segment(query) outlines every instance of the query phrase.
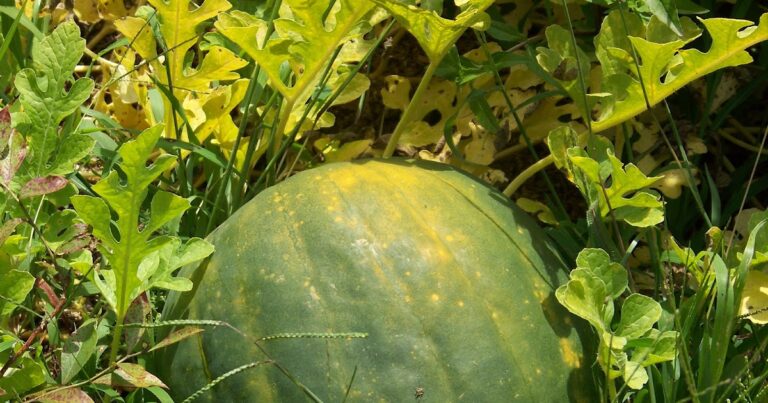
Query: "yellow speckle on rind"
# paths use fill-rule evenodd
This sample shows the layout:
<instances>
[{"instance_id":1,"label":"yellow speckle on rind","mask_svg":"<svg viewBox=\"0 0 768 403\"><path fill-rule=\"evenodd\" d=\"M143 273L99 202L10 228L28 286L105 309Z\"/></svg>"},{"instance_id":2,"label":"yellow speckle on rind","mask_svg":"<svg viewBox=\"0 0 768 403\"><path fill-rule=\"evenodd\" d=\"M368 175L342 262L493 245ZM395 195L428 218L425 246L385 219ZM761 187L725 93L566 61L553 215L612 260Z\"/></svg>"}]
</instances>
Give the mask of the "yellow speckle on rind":
<instances>
[{"instance_id":1,"label":"yellow speckle on rind","mask_svg":"<svg viewBox=\"0 0 768 403\"><path fill-rule=\"evenodd\" d=\"M535 289L533 292L535 297L539 300L540 303L542 303L547 299L548 295L548 293L539 289Z\"/></svg>"},{"instance_id":2,"label":"yellow speckle on rind","mask_svg":"<svg viewBox=\"0 0 768 403\"><path fill-rule=\"evenodd\" d=\"M433 293L431 296L431 300L434 302L438 302L440 300L440 296L437 294Z\"/></svg>"},{"instance_id":3,"label":"yellow speckle on rind","mask_svg":"<svg viewBox=\"0 0 768 403\"><path fill-rule=\"evenodd\" d=\"M320 296L319 296L315 287L314 286L310 286L310 296L314 301L318 301L320 300Z\"/></svg>"},{"instance_id":4,"label":"yellow speckle on rind","mask_svg":"<svg viewBox=\"0 0 768 403\"><path fill-rule=\"evenodd\" d=\"M575 351L571 341L567 338L560 338L559 344L562 357L565 364L572 368L579 368L581 365L581 356Z\"/></svg>"}]
</instances>

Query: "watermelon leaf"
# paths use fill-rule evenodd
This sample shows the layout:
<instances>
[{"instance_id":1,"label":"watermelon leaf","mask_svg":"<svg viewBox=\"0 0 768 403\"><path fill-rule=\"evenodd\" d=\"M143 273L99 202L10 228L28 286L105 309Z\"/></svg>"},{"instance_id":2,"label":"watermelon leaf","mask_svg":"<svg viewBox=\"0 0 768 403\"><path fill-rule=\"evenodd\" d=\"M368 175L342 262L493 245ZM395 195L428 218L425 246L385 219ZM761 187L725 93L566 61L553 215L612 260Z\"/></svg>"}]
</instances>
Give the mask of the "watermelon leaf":
<instances>
[{"instance_id":1,"label":"watermelon leaf","mask_svg":"<svg viewBox=\"0 0 768 403\"><path fill-rule=\"evenodd\" d=\"M632 294L623 302L621 313L621 319L616 329L616 333L622 337L633 338L641 337L650 331L654 324L661 318L662 310L660 304L651 298L640 294Z\"/></svg>"},{"instance_id":2,"label":"watermelon leaf","mask_svg":"<svg viewBox=\"0 0 768 403\"><path fill-rule=\"evenodd\" d=\"M626 385L633 389L641 389L648 379L645 367L674 359L676 352L678 333L674 331L661 332L653 327L663 315L661 305L650 297L635 293L630 294L623 302L620 320L614 327L613 323L614 302L627 288L628 279L626 269L621 265L611 261L608 253L601 249L593 248L585 248L579 254L576 260L577 266L571 273L571 279L564 285L557 289L555 295L558 301L572 313L588 321L596 330L600 338L597 360L610 379L622 377Z\"/></svg>"},{"instance_id":3,"label":"watermelon leaf","mask_svg":"<svg viewBox=\"0 0 768 403\"><path fill-rule=\"evenodd\" d=\"M607 316L608 311L605 301L610 300L605 283L598 277L588 270L581 269L577 269L572 273L573 278L566 284L556 290L556 297L561 304L574 314L586 320L599 331L603 331L607 329L606 324L606 319L610 320L612 316L612 312Z\"/></svg>"},{"instance_id":4,"label":"watermelon leaf","mask_svg":"<svg viewBox=\"0 0 768 403\"><path fill-rule=\"evenodd\" d=\"M613 127L647 110L646 99L649 106L654 106L684 86L701 77L723 68L737 66L749 63L753 60L747 51L752 46L768 39L768 13L761 15L758 26L747 20L715 18L700 20L712 39L709 49L705 53L693 48L683 48L701 35L701 30L688 18L681 19L678 29L672 28L657 16L645 24L636 16L629 16L625 25L618 10L614 10L605 18L600 33L596 38L596 52L602 68L599 93L586 93L590 103L590 113L593 106L598 106L597 118L592 120L592 130L596 133ZM571 49L571 38L563 28L549 27L547 31L548 48L539 48L537 60L563 87L577 104L583 104L575 68L575 55L578 50ZM579 61L585 65L587 59L580 54ZM581 69L586 81L589 70Z\"/></svg>"},{"instance_id":5,"label":"watermelon leaf","mask_svg":"<svg viewBox=\"0 0 768 403\"><path fill-rule=\"evenodd\" d=\"M175 97L180 104L190 97L205 98L214 83L239 79L241 77L236 71L246 66L247 62L225 47L219 46L211 46L203 53L195 56L201 58L194 67L187 61L191 59L190 51L198 42L200 28L210 19L231 8L231 4L225 0L206 0L198 7L191 7L191 0L151 0L150 3L157 11L149 13L140 9L135 17L130 16L115 22L117 30L131 40L132 47L142 58L149 60L160 85L167 86L169 90L166 95ZM164 96L164 111L163 116L166 126L166 137L174 138L174 108L170 99ZM158 43L165 52L165 59L159 59L157 53ZM144 97L145 109L150 110L150 100ZM182 133L181 140L187 140L188 133ZM228 125L233 125L230 117Z\"/></svg>"},{"instance_id":6,"label":"watermelon leaf","mask_svg":"<svg viewBox=\"0 0 768 403\"><path fill-rule=\"evenodd\" d=\"M483 11L493 4L493 0L461 1L455 1L461 7L461 13L453 20L442 18L433 10L420 8L412 5L408 5L396 0L370 0L374 3L386 9L415 37L428 57L431 63L439 63L453 46L466 29L471 28L483 30L490 26L491 20L489 15Z\"/></svg>"},{"instance_id":7,"label":"watermelon leaf","mask_svg":"<svg viewBox=\"0 0 768 403\"><path fill-rule=\"evenodd\" d=\"M49 35L33 45L32 54L33 68L26 68L19 72L15 80L15 85L20 95L21 111L12 114L14 125L27 139L29 146L29 154L22 167L28 177L43 177L49 175L59 175L71 172L74 163L89 153L95 142L90 137L74 133L59 135L59 124L68 116L75 112L88 98L94 86L93 79L81 78L73 81L73 71L85 49L85 40L81 38L79 28L74 22L69 21L61 24Z\"/></svg>"},{"instance_id":8,"label":"watermelon leaf","mask_svg":"<svg viewBox=\"0 0 768 403\"><path fill-rule=\"evenodd\" d=\"M373 3L348 0L341 0L327 13L330 3L323 1L313 1L285 0L282 5L288 7L290 14L281 11L281 17L273 21L277 35L266 38L267 22L247 13L236 11L221 15L215 24L216 28L225 36L237 44L254 60L259 64L269 78L271 86L285 97L289 104L301 104L308 99L320 78L320 74L337 48L352 39L362 35L371 28L364 17L374 8ZM286 62L293 75L293 84L289 85L283 79L285 75L283 66Z\"/></svg>"},{"instance_id":9,"label":"watermelon leaf","mask_svg":"<svg viewBox=\"0 0 768 403\"><path fill-rule=\"evenodd\" d=\"M160 155L148 167L146 163L163 131L162 125L158 125L144 131L135 139L124 144L118 151L122 161L118 166L125 179L114 170L92 187L101 198L86 196L73 196L72 202L77 212L85 222L93 227L93 233L101 242L98 248L109 264L110 270L102 270L93 276L94 282L117 314L119 327L122 323L132 300L152 287L186 290L191 288L188 281L173 278L170 273L181 265L204 258L212 252L212 247L205 241L193 238L179 251L179 239L166 235L153 237L154 233L186 211L190 205L188 201L180 197L164 191L157 191L150 202L150 218L140 223L141 207L148 194L149 185L174 164L174 156ZM110 209L116 213L115 232L112 227ZM116 352L114 347L111 355L113 363ZM118 330L115 337L119 338Z\"/></svg>"},{"instance_id":10,"label":"watermelon leaf","mask_svg":"<svg viewBox=\"0 0 768 403\"><path fill-rule=\"evenodd\" d=\"M633 163L623 165L610 149L606 150L609 165L603 164L588 156L582 148L575 147L568 150L568 157L575 167L583 176L585 180L581 185L581 190L591 202L597 199L602 217L607 218L612 216L629 224L638 227L650 227L663 221L663 205L658 195L647 189L662 177L646 177ZM607 165L609 174L604 174Z\"/></svg>"}]
</instances>

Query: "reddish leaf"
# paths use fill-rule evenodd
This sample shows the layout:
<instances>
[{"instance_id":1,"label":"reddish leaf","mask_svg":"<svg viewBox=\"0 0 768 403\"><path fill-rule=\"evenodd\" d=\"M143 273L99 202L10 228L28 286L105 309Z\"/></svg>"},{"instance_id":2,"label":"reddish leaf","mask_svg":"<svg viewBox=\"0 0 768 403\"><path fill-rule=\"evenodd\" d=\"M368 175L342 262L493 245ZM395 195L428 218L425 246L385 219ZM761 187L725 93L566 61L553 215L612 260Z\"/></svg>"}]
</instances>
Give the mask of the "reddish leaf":
<instances>
[{"instance_id":1,"label":"reddish leaf","mask_svg":"<svg viewBox=\"0 0 768 403\"><path fill-rule=\"evenodd\" d=\"M119 387L127 389L140 388L146 388L156 386L168 389L168 387L158 378L144 369L141 365L129 363L120 363L113 373L97 378L93 383L109 385L113 387Z\"/></svg>"},{"instance_id":2,"label":"reddish leaf","mask_svg":"<svg viewBox=\"0 0 768 403\"><path fill-rule=\"evenodd\" d=\"M169 346L194 335L203 332L204 329L195 327L183 327L185 328L178 329L152 347L149 351L153 351Z\"/></svg>"},{"instance_id":3,"label":"reddish leaf","mask_svg":"<svg viewBox=\"0 0 768 403\"><path fill-rule=\"evenodd\" d=\"M145 323L147 317L151 312L151 307L146 293L142 293L132 302L127 312L125 319L125 324L141 324ZM146 332L144 328L137 327L126 328L125 333L126 345L129 351L132 351L141 341Z\"/></svg>"},{"instance_id":4,"label":"reddish leaf","mask_svg":"<svg viewBox=\"0 0 768 403\"><path fill-rule=\"evenodd\" d=\"M93 403L94 401L83 390L76 388L69 388L66 389L55 391L40 398L39 402L44 403Z\"/></svg>"},{"instance_id":5,"label":"reddish leaf","mask_svg":"<svg viewBox=\"0 0 768 403\"><path fill-rule=\"evenodd\" d=\"M23 220L19 218L15 218L7 221L0 226L0 245L2 245L5 241L14 231L17 226L23 222Z\"/></svg>"},{"instance_id":6,"label":"reddish leaf","mask_svg":"<svg viewBox=\"0 0 768 403\"><path fill-rule=\"evenodd\" d=\"M2 144L8 146L8 149L6 157L0 161L0 181L7 184L12 180L26 156L27 150L25 141L18 135L11 133L10 135L10 141L3 141Z\"/></svg>"},{"instance_id":7,"label":"reddish leaf","mask_svg":"<svg viewBox=\"0 0 768 403\"><path fill-rule=\"evenodd\" d=\"M24 185L21 190L19 196L21 199L44 195L58 191L65 187L68 182L65 177L57 176L49 176L42 178L36 178L31 180Z\"/></svg>"},{"instance_id":8,"label":"reddish leaf","mask_svg":"<svg viewBox=\"0 0 768 403\"><path fill-rule=\"evenodd\" d=\"M62 256L79 251L83 249L90 244L92 239L88 236L79 236L61 245L56 249L55 253Z\"/></svg>"},{"instance_id":9,"label":"reddish leaf","mask_svg":"<svg viewBox=\"0 0 768 403\"><path fill-rule=\"evenodd\" d=\"M10 113L7 106L0 111L0 152L2 152L7 146L11 135L12 129L10 126Z\"/></svg>"}]
</instances>

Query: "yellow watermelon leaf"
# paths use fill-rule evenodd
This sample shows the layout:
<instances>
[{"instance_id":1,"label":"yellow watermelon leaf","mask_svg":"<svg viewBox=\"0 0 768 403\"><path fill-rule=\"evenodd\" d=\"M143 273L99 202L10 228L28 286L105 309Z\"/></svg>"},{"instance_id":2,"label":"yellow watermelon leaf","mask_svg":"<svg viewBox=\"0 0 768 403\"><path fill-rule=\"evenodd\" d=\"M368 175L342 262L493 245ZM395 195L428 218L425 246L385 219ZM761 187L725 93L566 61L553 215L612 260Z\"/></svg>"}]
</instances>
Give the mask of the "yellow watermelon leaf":
<instances>
[{"instance_id":1,"label":"yellow watermelon leaf","mask_svg":"<svg viewBox=\"0 0 768 403\"><path fill-rule=\"evenodd\" d=\"M455 3L460 6L461 12L454 21L440 17L435 11L423 9L394 0L370 0L374 3L384 8L395 16L400 23L416 38L432 63L438 63L464 32L467 28L484 29L490 25L490 17L483 11L493 4L493 0L456 1Z\"/></svg>"},{"instance_id":2,"label":"yellow watermelon leaf","mask_svg":"<svg viewBox=\"0 0 768 403\"><path fill-rule=\"evenodd\" d=\"M111 115L122 127L137 130L145 130L148 126L148 117L142 103L142 94L146 92L147 86L152 82L140 73L143 69L137 69L135 64L136 58L134 50L126 48L117 48L112 55L120 62L113 64L102 60L98 61L102 66L102 90L97 92L94 98L94 108L99 111ZM109 94L109 103L106 99Z\"/></svg>"},{"instance_id":3,"label":"yellow watermelon leaf","mask_svg":"<svg viewBox=\"0 0 768 403\"><path fill-rule=\"evenodd\" d=\"M471 121L469 125L471 135L469 140L464 145L463 150L465 159L469 162L484 165L489 165L494 161L494 157L497 151L496 145L497 133L490 132L481 126Z\"/></svg>"},{"instance_id":4,"label":"yellow watermelon leaf","mask_svg":"<svg viewBox=\"0 0 768 403\"><path fill-rule=\"evenodd\" d=\"M527 213L536 215L537 218L544 223L555 226L559 224L551 210L547 205L541 202L527 198L521 197L516 200L516 204Z\"/></svg>"},{"instance_id":5,"label":"yellow watermelon leaf","mask_svg":"<svg viewBox=\"0 0 768 403\"><path fill-rule=\"evenodd\" d=\"M373 141L368 139L352 141L342 144L337 140L333 140L328 136L324 136L315 141L314 145L319 151L323 153L326 162L339 162L350 161L358 157L371 149L370 147Z\"/></svg>"},{"instance_id":6,"label":"yellow watermelon leaf","mask_svg":"<svg viewBox=\"0 0 768 403\"><path fill-rule=\"evenodd\" d=\"M758 270L752 270L748 272L744 289L742 293L742 297L739 315L750 315L746 318L754 323L763 325L768 323L768 275Z\"/></svg>"},{"instance_id":7,"label":"yellow watermelon leaf","mask_svg":"<svg viewBox=\"0 0 768 403\"><path fill-rule=\"evenodd\" d=\"M684 86L701 77L723 68L751 63L753 59L746 50L768 38L768 13L761 15L758 26L747 20L716 18L699 20L712 38L708 51L702 52L694 48L683 48L700 35L700 30L689 20L681 20L682 36L673 35L658 26L659 22L653 18L644 28L633 16L628 24L629 36L625 30L624 25L617 11L613 11L604 21L600 34L596 39L596 52L603 68L599 93L587 93L590 112L595 105L599 110L599 116L591 122L593 131L598 132L608 129L628 120L646 110L646 94L650 106L654 106ZM580 52L571 48L570 37L563 28L550 27L547 31L548 48L539 48L538 61L563 87L578 105L583 106L582 89L578 83L575 55L579 52L582 73L586 75L586 60ZM620 32L628 40L616 39ZM640 60L634 60L633 48Z\"/></svg>"},{"instance_id":8,"label":"yellow watermelon leaf","mask_svg":"<svg viewBox=\"0 0 768 403\"><path fill-rule=\"evenodd\" d=\"M185 59L187 51L195 45L199 34L198 29L202 23L231 8L231 4L225 0L206 0L198 7L191 9L191 0L149 0L150 4L157 10L156 16L159 22L164 44L164 48L168 50L166 65L170 66L172 78L176 80L184 75Z\"/></svg>"},{"instance_id":9,"label":"yellow watermelon leaf","mask_svg":"<svg viewBox=\"0 0 768 403\"><path fill-rule=\"evenodd\" d=\"M115 22L115 26L120 33L131 41L131 46L140 56L146 60L153 60L157 59L156 42L151 29L147 20L137 17L126 17Z\"/></svg>"},{"instance_id":10,"label":"yellow watermelon leaf","mask_svg":"<svg viewBox=\"0 0 768 403\"><path fill-rule=\"evenodd\" d=\"M94 24L104 21L107 25L119 19L130 15L134 13L141 2L127 2L123 0L74 0L72 4L72 10L79 20L90 24Z\"/></svg>"},{"instance_id":11,"label":"yellow watermelon leaf","mask_svg":"<svg viewBox=\"0 0 768 403\"><path fill-rule=\"evenodd\" d=\"M215 25L222 34L237 44L260 65L270 80L270 84L285 97L289 105L300 104L306 101L320 78L320 74L337 48L352 39L361 36L370 28L365 17L373 8L373 4L350 0L337 1L324 22L324 16L329 3L321 1L284 0L280 17L274 21L276 34L265 41L264 37L266 22L256 17L237 11L220 16ZM281 76L282 65L287 62L293 74L294 80L292 85L285 83Z\"/></svg>"},{"instance_id":12,"label":"yellow watermelon leaf","mask_svg":"<svg viewBox=\"0 0 768 403\"><path fill-rule=\"evenodd\" d=\"M410 99L411 85L410 81L405 77L394 75L390 75L385 77L386 86L380 90L383 104L388 108L392 109L405 110L407 107Z\"/></svg>"},{"instance_id":13,"label":"yellow watermelon leaf","mask_svg":"<svg viewBox=\"0 0 768 403\"><path fill-rule=\"evenodd\" d=\"M240 77L236 71L246 66L247 62L224 47L212 46L200 56L198 63L193 66L186 62L190 50L198 43L203 25L210 19L231 8L231 4L225 0L206 0L198 7L192 7L191 0L150 0L149 2L157 11L154 17L157 21L161 37L156 38L148 22L150 16L126 17L115 23L118 30L131 41L131 46L143 58L149 61L153 71L161 85L172 85L172 94L182 105L204 97L221 82L235 80ZM170 100L164 98L165 137L174 137L174 110ZM148 97L144 96L140 101L146 111L151 109ZM156 52L158 42L165 50L164 57L159 58ZM179 136L183 140L189 139L185 129ZM170 70L170 80L164 70ZM205 100L199 100L197 104L204 104Z\"/></svg>"},{"instance_id":14,"label":"yellow watermelon leaf","mask_svg":"<svg viewBox=\"0 0 768 403\"><path fill-rule=\"evenodd\" d=\"M218 87L209 94L199 100L203 114L202 121L192 122L197 140L203 142L212 135L226 157L229 158L234 147L239 129L232 120L231 112L237 107L244 98L250 81L246 79L240 79L230 85ZM243 137L240 143L235 161L237 167L241 169L251 137ZM252 164L259 159L265 147L257 148L256 153L251 160Z\"/></svg>"}]
</instances>

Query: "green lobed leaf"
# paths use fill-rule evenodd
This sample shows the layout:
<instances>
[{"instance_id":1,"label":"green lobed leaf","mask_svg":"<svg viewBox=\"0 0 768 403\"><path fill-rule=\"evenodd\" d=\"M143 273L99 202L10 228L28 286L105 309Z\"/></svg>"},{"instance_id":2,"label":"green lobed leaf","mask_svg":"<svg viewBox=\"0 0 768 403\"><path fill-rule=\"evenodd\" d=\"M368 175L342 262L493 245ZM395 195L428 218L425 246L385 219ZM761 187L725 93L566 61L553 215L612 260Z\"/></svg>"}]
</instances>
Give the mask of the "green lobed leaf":
<instances>
[{"instance_id":1,"label":"green lobed leaf","mask_svg":"<svg viewBox=\"0 0 768 403\"><path fill-rule=\"evenodd\" d=\"M586 320L600 332L607 331L613 314L613 304L605 284L602 280L591 272L585 269L576 269L571 274L573 278L564 285L559 287L556 291L555 295L558 301L572 313Z\"/></svg>"},{"instance_id":2,"label":"green lobed leaf","mask_svg":"<svg viewBox=\"0 0 768 403\"><path fill-rule=\"evenodd\" d=\"M75 112L89 97L94 85L93 80L86 78L80 78L73 82L73 70L84 52L85 40L81 38L79 28L74 22L69 21L61 24L49 35L40 41L33 44L32 54L33 68L22 69L16 76L15 85L20 95L19 99L23 110L13 113L14 126L27 138L29 145L29 155L24 164L29 177L37 177L71 172L73 163L87 155L95 142L88 137L73 133L66 136L59 136L59 124L68 116Z\"/></svg>"},{"instance_id":3,"label":"green lobed leaf","mask_svg":"<svg viewBox=\"0 0 768 403\"><path fill-rule=\"evenodd\" d=\"M641 364L630 360L627 360L624 366L623 378L628 387L637 390L641 389L647 383L648 379L648 375L646 371Z\"/></svg>"},{"instance_id":4,"label":"green lobed leaf","mask_svg":"<svg viewBox=\"0 0 768 403\"><path fill-rule=\"evenodd\" d=\"M752 58L746 50L752 46L768 39L768 13L761 15L759 25L755 26L751 21L743 20L716 18L701 20L713 40L707 52L702 52L696 49L681 49L685 45L694 39L699 35L664 43L658 43L639 37L629 36L641 62L639 71L651 107L692 81L719 69L746 64L752 62ZM617 101L614 107L614 112L609 116L604 116L592 125L595 131L601 131L627 120L645 110L646 106L641 82L632 76L624 90L626 97ZM626 80L620 73L603 80ZM633 76L637 71L632 69Z\"/></svg>"},{"instance_id":5,"label":"green lobed leaf","mask_svg":"<svg viewBox=\"0 0 768 403\"><path fill-rule=\"evenodd\" d=\"M618 298L627 288L628 280L626 269L621 264L611 261L608 253L602 249L596 248L585 248L579 254L576 259L577 269L582 269L590 272L602 281L606 286L606 290L612 299Z\"/></svg>"},{"instance_id":6,"label":"green lobed leaf","mask_svg":"<svg viewBox=\"0 0 768 403\"><path fill-rule=\"evenodd\" d=\"M157 265L149 269L141 263L150 256L174 244L174 238L168 236L152 237L156 231L172 220L180 216L190 205L187 200L164 191L157 191L150 203L150 217L146 222L140 223L141 209L151 184L164 172L174 164L174 157L167 155L158 156L151 165L147 166L146 161L151 155L163 131L162 124L146 130L133 140L125 143L118 151L121 161L119 167L124 179L114 170L91 188L102 198L86 196L73 196L72 202L80 217L93 228L93 233L101 242L99 249L109 263L110 270L103 270L94 277L94 281L112 307L116 310L119 318L123 318L132 300L150 287L165 284L160 282L154 284L145 282L162 266ZM117 214L115 235L110 225L111 217L110 208ZM170 284L170 272L161 272L161 276ZM210 248L194 256L201 256L206 251L210 254Z\"/></svg>"},{"instance_id":7,"label":"green lobed leaf","mask_svg":"<svg viewBox=\"0 0 768 403\"><path fill-rule=\"evenodd\" d=\"M610 178L601 174L602 169L599 162L587 156L581 148L574 147L568 150L568 158L587 180L587 189L582 189L588 196L589 200L599 200L601 216L605 218L614 217L618 220L622 220L636 227L647 227L655 225L663 221L663 205L658 195L646 189L662 177L646 177L635 165L630 163L624 166L611 150L607 150L607 159L610 165L603 165L610 168Z\"/></svg>"},{"instance_id":8,"label":"green lobed leaf","mask_svg":"<svg viewBox=\"0 0 768 403\"><path fill-rule=\"evenodd\" d=\"M158 20L164 46L168 51L166 65L170 68L174 86L185 88L199 88L188 81L195 80L184 73L186 65L185 60L187 53L196 43L200 26L206 21L231 8L231 4L225 0L207 0L202 2L200 6L191 8L191 0L150 0L149 2L157 11L156 16ZM229 64L229 60L239 65L230 71L244 66L243 61L224 49L219 47L221 54L227 53L224 62L214 63L208 62L209 66L213 64L218 65L225 77L231 77L231 72L222 67ZM203 89L208 90L209 79ZM166 80L161 73L158 78ZM234 75L234 77L225 79L235 79L240 76ZM200 63L205 65L207 57ZM139 24L144 24L143 19Z\"/></svg>"},{"instance_id":9,"label":"green lobed leaf","mask_svg":"<svg viewBox=\"0 0 768 403\"><path fill-rule=\"evenodd\" d=\"M175 238L168 242L160 249L143 261L139 269L139 277L146 281L145 290L154 287L178 291L188 291L192 289L192 283L189 279L182 277L172 277L172 273L183 266L203 259L215 251L213 246L208 242L198 238L193 238L186 242L182 247L180 239Z\"/></svg>"},{"instance_id":10,"label":"green lobed leaf","mask_svg":"<svg viewBox=\"0 0 768 403\"><path fill-rule=\"evenodd\" d=\"M584 104L584 98L583 94L587 94L587 98L594 98L596 94L589 94L587 90L581 86L580 73L586 82L590 69L589 56L578 46L574 48L570 32L559 25L550 25L545 31L548 47L538 47L536 59L543 69L550 73L555 80L562 85L563 89L568 93L573 101L579 106L578 111L583 114L587 108ZM593 103L588 100L590 110Z\"/></svg>"},{"instance_id":11,"label":"green lobed leaf","mask_svg":"<svg viewBox=\"0 0 768 403\"><path fill-rule=\"evenodd\" d=\"M644 295L638 294L631 294L623 303L621 311L621 318L619 323L616 328L615 333L620 336L630 338L638 338L644 335L650 331L655 323L660 319L662 313L662 309L659 303L653 299Z\"/></svg>"},{"instance_id":12,"label":"green lobed leaf","mask_svg":"<svg viewBox=\"0 0 768 403\"><path fill-rule=\"evenodd\" d=\"M640 345L634 349L632 356L633 361L639 362L644 366L648 366L663 362L674 360L677 353L677 345L679 333L675 331L668 331L660 332L653 328L649 335L643 338L635 340L635 343Z\"/></svg>"}]
</instances>

